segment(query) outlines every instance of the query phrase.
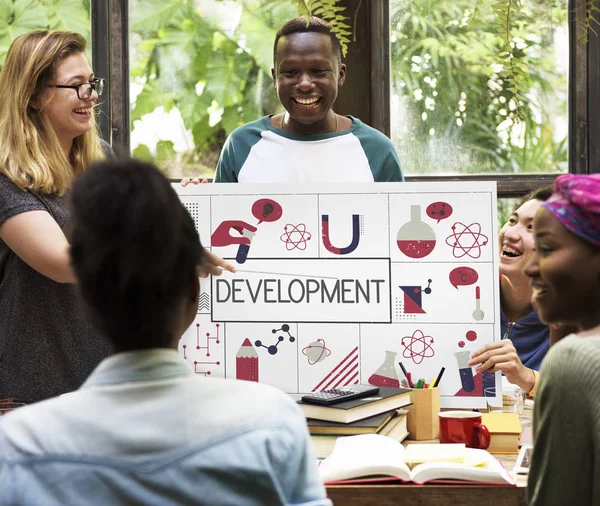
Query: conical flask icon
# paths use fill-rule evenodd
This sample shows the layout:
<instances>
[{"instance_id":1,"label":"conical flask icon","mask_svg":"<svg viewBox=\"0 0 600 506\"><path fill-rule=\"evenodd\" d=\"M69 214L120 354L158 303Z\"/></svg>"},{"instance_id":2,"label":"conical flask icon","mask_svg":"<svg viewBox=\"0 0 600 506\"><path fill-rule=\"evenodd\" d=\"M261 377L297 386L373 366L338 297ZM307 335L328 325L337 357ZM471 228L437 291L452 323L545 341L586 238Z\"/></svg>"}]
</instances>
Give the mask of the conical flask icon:
<instances>
[{"instance_id":1,"label":"conical flask icon","mask_svg":"<svg viewBox=\"0 0 600 506\"><path fill-rule=\"evenodd\" d=\"M384 361L370 377L368 383L372 385L384 387L398 388L400 385L398 376L395 367L397 352L386 350L386 355Z\"/></svg>"},{"instance_id":2,"label":"conical flask icon","mask_svg":"<svg viewBox=\"0 0 600 506\"><path fill-rule=\"evenodd\" d=\"M411 205L411 220L403 225L399 230L397 234L397 244L401 252L411 258L423 258L430 254L434 249L436 242L436 236L431 226L421 220L421 205Z\"/></svg>"}]
</instances>

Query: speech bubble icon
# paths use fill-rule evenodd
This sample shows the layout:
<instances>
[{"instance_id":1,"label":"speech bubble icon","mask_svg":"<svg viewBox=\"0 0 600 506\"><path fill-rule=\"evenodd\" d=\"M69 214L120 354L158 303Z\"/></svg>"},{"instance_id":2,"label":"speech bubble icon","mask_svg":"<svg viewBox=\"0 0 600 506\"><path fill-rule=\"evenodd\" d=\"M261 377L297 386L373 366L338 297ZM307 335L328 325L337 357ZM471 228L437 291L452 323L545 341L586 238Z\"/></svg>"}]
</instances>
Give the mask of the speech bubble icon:
<instances>
[{"instance_id":1,"label":"speech bubble icon","mask_svg":"<svg viewBox=\"0 0 600 506\"><path fill-rule=\"evenodd\" d=\"M426 209L426 214L432 219L437 220L438 224L441 220L446 219L452 215L453 209L451 205L445 202L438 201L430 204Z\"/></svg>"},{"instance_id":2,"label":"speech bubble icon","mask_svg":"<svg viewBox=\"0 0 600 506\"><path fill-rule=\"evenodd\" d=\"M469 267L457 267L450 272L449 277L450 282L457 290L459 286L468 286L476 283L479 277L477 271Z\"/></svg>"},{"instance_id":3,"label":"speech bubble icon","mask_svg":"<svg viewBox=\"0 0 600 506\"><path fill-rule=\"evenodd\" d=\"M260 199L255 202L252 207L252 214L258 221L258 225L264 221L267 222L274 222L281 218L283 211L281 205L277 202L271 199L263 198L265 199Z\"/></svg>"}]
</instances>

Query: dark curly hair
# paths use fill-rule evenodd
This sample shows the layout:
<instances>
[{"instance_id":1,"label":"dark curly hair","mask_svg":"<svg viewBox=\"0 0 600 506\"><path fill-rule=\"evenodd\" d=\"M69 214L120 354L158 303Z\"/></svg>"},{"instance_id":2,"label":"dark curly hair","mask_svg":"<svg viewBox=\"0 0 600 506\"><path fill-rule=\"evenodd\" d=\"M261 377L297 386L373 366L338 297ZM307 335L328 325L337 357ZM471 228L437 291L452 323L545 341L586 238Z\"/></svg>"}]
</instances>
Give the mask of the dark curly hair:
<instances>
[{"instance_id":1,"label":"dark curly hair","mask_svg":"<svg viewBox=\"0 0 600 506\"><path fill-rule=\"evenodd\" d=\"M341 45L339 40L336 35L332 32L331 25L324 20L315 16L311 16L308 21L306 17L302 16L290 20L280 27L276 34L273 49L273 61L276 66L276 55L278 42L281 37L288 36L297 33L307 33L305 32L322 33L328 35L331 40L333 52L340 64L342 57Z\"/></svg>"},{"instance_id":2,"label":"dark curly hair","mask_svg":"<svg viewBox=\"0 0 600 506\"><path fill-rule=\"evenodd\" d=\"M196 297L198 280L196 270L205 252L201 244L194 222L168 181L154 165L130 159L99 162L91 165L74 183L71 196L73 218L70 256L81 294L96 324L118 351L169 346L172 340L177 310L183 297Z\"/></svg>"}]
</instances>

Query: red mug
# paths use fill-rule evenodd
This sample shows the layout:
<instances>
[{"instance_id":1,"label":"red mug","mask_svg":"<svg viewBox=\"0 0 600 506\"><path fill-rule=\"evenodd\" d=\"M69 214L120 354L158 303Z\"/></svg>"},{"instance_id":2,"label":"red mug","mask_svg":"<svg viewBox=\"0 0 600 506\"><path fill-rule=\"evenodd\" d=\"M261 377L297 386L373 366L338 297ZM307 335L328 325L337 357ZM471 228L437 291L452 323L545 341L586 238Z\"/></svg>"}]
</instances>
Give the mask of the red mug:
<instances>
[{"instance_id":1,"label":"red mug","mask_svg":"<svg viewBox=\"0 0 600 506\"><path fill-rule=\"evenodd\" d=\"M468 448L487 449L490 444L490 433L486 426L481 423L482 418L480 413L468 411L448 411L439 413L440 438L440 443L465 443Z\"/></svg>"}]
</instances>

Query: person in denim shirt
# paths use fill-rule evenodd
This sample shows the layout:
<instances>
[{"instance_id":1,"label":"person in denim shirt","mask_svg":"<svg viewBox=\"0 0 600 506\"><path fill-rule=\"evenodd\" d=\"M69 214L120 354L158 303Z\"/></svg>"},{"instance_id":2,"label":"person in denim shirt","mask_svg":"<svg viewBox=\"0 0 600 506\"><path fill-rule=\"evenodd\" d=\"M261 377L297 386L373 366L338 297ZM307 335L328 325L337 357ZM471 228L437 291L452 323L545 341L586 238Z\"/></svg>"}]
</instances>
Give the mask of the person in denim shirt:
<instances>
[{"instance_id":1,"label":"person in denim shirt","mask_svg":"<svg viewBox=\"0 0 600 506\"><path fill-rule=\"evenodd\" d=\"M92 166L76 180L72 190L73 224L70 255L82 297L92 317L117 352L100 363L78 391L12 411L0 420L0 505L7 505L191 505L331 505L318 474L304 417L292 399L279 390L259 383L198 377L176 351L178 340L197 315L200 277L234 268L202 247L193 221L166 180L154 166L133 160L122 162L102 162Z\"/></svg>"}]
</instances>

